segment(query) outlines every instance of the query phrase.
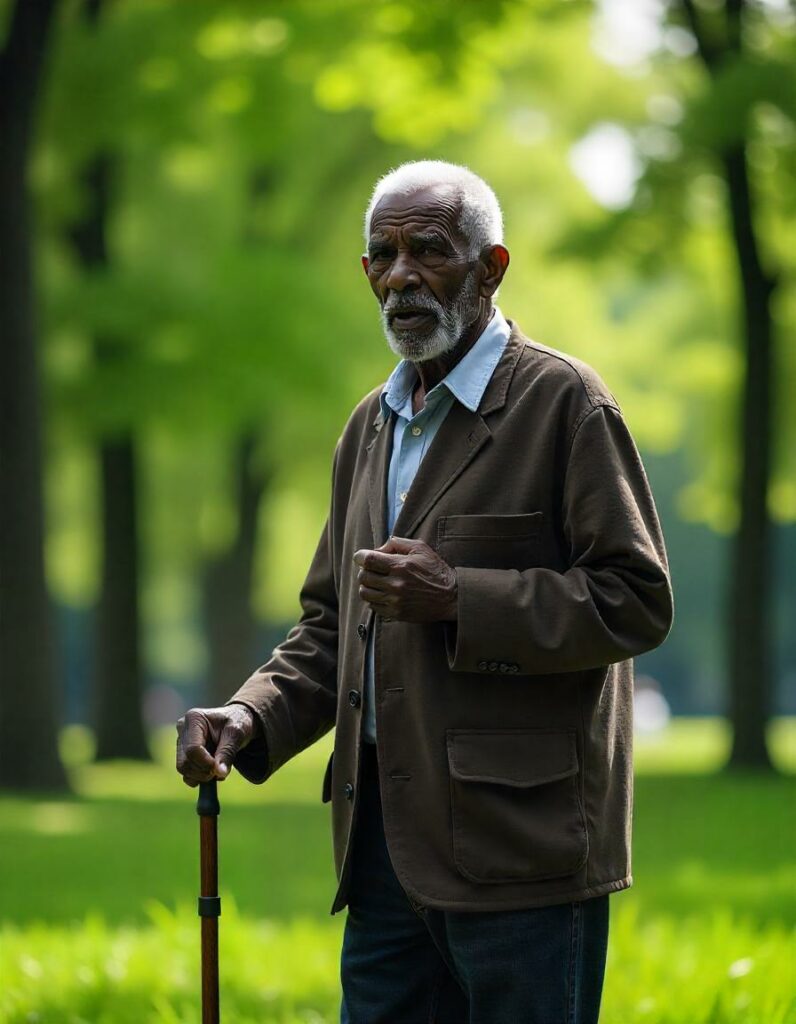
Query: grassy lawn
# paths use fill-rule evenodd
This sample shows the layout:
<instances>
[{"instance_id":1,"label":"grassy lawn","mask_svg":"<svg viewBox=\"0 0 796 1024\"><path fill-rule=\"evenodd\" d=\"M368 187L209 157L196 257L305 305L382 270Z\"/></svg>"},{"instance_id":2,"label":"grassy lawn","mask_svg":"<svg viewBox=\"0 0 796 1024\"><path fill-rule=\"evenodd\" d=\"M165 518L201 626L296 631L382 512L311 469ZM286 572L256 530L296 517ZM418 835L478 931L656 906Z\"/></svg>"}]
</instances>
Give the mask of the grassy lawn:
<instances>
[{"instance_id":1,"label":"grassy lawn","mask_svg":"<svg viewBox=\"0 0 796 1024\"><path fill-rule=\"evenodd\" d=\"M112 1024L198 1021L197 824L194 795L172 771L172 734L156 737L157 764L90 766L86 734L73 728L63 738L78 797L69 800L3 798L0 803L0 1018L4 1024ZM796 919L796 791L793 775L768 776L716 774L727 750L727 730L718 720L676 721L663 737L638 739L634 837L634 888L612 898L612 922L603 1024L785 1024L796 1019L794 923ZM328 915L335 888L327 805L320 804L320 781L332 737L327 737L260 788L233 777L221 786L220 852L224 912L221 924L222 996L228 1022L321 1022L337 1020L339 947L344 915ZM772 750L785 773L796 771L796 722L777 722L771 733Z\"/></svg>"}]
</instances>

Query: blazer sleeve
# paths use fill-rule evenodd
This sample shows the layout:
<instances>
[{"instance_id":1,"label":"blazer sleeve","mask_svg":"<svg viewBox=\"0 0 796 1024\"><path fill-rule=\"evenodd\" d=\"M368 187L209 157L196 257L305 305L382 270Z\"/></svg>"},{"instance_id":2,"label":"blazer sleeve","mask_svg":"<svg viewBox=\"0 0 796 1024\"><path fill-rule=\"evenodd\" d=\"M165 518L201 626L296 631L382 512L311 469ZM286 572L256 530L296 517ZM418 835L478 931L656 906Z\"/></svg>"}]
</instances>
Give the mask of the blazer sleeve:
<instances>
[{"instance_id":1,"label":"blazer sleeve","mask_svg":"<svg viewBox=\"0 0 796 1024\"><path fill-rule=\"evenodd\" d=\"M472 673L501 670L531 675L588 670L630 658L659 645L669 633L673 616L673 599L663 538L648 482L638 451L617 407L602 404L590 409L577 424L564 479L561 508L563 533L569 548L569 567L564 573L541 567L522 571L458 567L458 619L445 627L448 660L451 670Z\"/></svg>"},{"instance_id":2,"label":"blazer sleeve","mask_svg":"<svg viewBox=\"0 0 796 1024\"><path fill-rule=\"evenodd\" d=\"M235 757L235 766L250 782L261 783L292 757L324 735L335 724L337 697L338 632L338 594L332 559L332 516L331 511L324 527L300 594L301 616L284 641L274 649L271 658L251 675L226 703L242 703L256 714L261 726L261 735Z\"/></svg>"}]
</instances>

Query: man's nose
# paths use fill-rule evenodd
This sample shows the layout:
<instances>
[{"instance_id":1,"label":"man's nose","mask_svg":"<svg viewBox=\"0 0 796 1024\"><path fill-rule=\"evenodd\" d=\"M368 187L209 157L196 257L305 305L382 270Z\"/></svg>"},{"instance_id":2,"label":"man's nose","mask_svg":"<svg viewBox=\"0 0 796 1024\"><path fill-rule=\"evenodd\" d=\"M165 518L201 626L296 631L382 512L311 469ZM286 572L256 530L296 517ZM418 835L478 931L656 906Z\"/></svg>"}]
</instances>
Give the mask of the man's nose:
<instances>
[{"instance_id":1,"label":"man's nose","mask_svg":"<svg viewBox=\"0 0 796 1024\"><path fill-rule=\"evenodd\" d=\"M392 290L400 292L408 288L418 287L421 283L420 276L415 266L411 253L398 251L383 282L386 291Z\"/></svg>"}]
</instances>

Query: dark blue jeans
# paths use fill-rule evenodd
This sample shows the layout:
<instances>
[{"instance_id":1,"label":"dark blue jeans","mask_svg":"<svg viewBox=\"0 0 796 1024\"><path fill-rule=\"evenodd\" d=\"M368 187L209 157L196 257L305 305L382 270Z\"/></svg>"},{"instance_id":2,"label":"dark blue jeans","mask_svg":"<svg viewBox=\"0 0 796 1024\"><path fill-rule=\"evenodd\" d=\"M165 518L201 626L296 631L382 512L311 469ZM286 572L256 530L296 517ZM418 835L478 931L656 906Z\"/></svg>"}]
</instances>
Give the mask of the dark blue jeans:
<instances>
[{"instance_id":1,"label":"dark blue jeans","mask_svg":"<svg viewBox=\"0 0 796 1024\"><path fill-rule=\"evenodd\" d=\"M608 937L608 896L541 908L496 912L455 912L413 907L393 872L384 836L374 747L365 743L351 873L348 908L341 959L342 1024L595 1024L598 1020Z\"/></svg>"}]
</instances>

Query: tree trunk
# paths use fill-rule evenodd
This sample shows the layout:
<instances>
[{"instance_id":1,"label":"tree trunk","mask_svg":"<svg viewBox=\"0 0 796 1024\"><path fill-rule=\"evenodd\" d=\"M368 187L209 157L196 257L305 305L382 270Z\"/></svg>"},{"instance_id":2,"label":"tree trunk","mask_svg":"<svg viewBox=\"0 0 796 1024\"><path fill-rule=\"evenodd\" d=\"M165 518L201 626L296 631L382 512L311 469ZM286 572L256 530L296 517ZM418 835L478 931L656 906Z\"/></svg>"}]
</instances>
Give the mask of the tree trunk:
<instances>
[{"instance_id":1,"label":"tree trunk","mask_svg":"<svg viewBox=\"0 0 796 1024\"><path fill-rule=\"evenodd\" d=\"M150 756L143 719L143 671L141 662L138 565L140 559L137 520L137 483L134 439L128 432L120 436L103 439L99 444L102 534L103 539L101 581L96 623L92 688L92 711L97 743L96 760L119 758L148 760ZM89 203L84 218L71 232L72 242L86 270L106 267L109 261L106 241L112 162L107 153L95 157L83 175ZM118 349L111 338L94 339L95 360L99 363L113 361ZM92 22L99 16L99 3L94 2L86 10Z\"/></svg>"},{"instance_id":2,"label":"tree trunk","mask_svg":"<svg viewBox=\"0 0 796 1024\"><path fill-rule=\"evenodd\" d=\"M728 187L731 231L739 273L745 365L740 424L741 473L739 490L740 522L734 541L728 607L727 667L730 691L730 717L733 728L733 742L729 765L733 768L772 768L766 742L766 729L771 707L773 659L770 614L773 569L772 530L767 506L771 461L773 410L772 370L774 354L774 328L770 301L778 279L763 268L754 223L754 209L749 177L745 138L718 154ZM705 32L693 0L682 0L683 10L697 42L699 54L710 76L716 75L728 57L737 58L743 53L743 30L744 0L725 0L724 39L721 45Z\"/></svg>"},{"instance_id":3,"label":"tree trunk","mask_svg":"<svg viewBox=\"0 0 796 1024\"><path fill-rule=\"evenodd\" d=\"M40 388L38 379L29 203L26 180L35 105L56 0L18 0L12 13L4 48L0 56L0 323L0 609L0 787L65 790L68 782L57 751L57 715L53 649L54 627L45 579Z\"/></svg>"},{"instance_id":4,"label":"tree trunk","mask_svg":"<svg viewBox=\"0 0 796 1024\"><path fill-rule=\"evenodd\" d=\"M734 768L771 768L766 741L766 729L771 708L773 660L770 621L773 568L772 549L773 533L767 506L771 459L773 410L772 367L773 324L770 302L774 286L760 264L752 219L752 208L745 150L741 146L724 155L724 165L729 189L733 234L740 275L743 306L743 332L746 360L742 402L741 438L740 520L734 543L729 609L729 645L730 716L733 727L733 743L729 765Z\"/></svg>"},{"instance_id":5,"label":"tree trunk","mask_svg":"<svg viewBox=\"0 0 796 1024\"><path fill-rule=\"evenodd\" d=\"M97 617L94 710L98 760L121 758L148 760L150 756L142 715L143 690L140 651L139 590L138 570L139 556L136 498L136 470L134 444L128 435L114 440L104 440L100 448L102 491L103 556L101 592Z\"/></svg>"},{"instance_id":6,"label":"tree trunk","mask_svg":"<svg viewBox=\"0 0 796 1024\"><path fill-rule=\"evenodd\" d=\"M202 581L204 618L208 649L208 687L207 698L213 706L222 704L251 672L254 653L255 623L251 608L251 592L254 558L256 549L258 510L267 482L266 474L256 468L253 459L256 438L250 433L242 436L237 443L236 470L238 522L234 541L227 551L206 565Z\"/></svg>"}]
</instances>

